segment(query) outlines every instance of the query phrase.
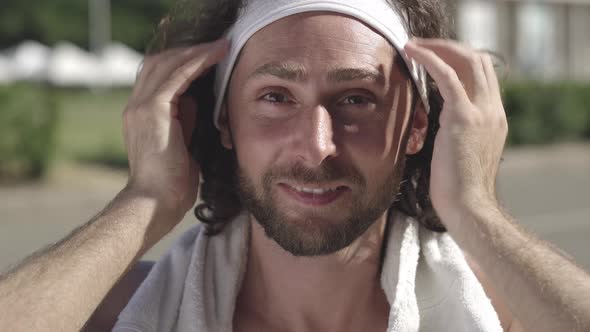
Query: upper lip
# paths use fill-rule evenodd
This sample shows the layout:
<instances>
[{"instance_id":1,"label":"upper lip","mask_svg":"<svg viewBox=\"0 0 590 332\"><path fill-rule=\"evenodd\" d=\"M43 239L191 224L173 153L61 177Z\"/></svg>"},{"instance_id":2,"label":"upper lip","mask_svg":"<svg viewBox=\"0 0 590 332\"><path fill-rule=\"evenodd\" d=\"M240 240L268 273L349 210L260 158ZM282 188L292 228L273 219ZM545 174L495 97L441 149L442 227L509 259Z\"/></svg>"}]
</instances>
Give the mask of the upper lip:
<instances>
[{"instance_id":1,"label":"upper lip","mask_svg":"<svg viewBox=\"0 0 590 332\"><path fill-rule=\"evenodd\" d=\"M333 190L344 187L349 188L346 184L338 183L317 184L317 183L310 184L298 183L292 183L282 182L279 184L283 184L296 189L300 188L304 189L313 190Z\"/></svg>"}]
</instances>

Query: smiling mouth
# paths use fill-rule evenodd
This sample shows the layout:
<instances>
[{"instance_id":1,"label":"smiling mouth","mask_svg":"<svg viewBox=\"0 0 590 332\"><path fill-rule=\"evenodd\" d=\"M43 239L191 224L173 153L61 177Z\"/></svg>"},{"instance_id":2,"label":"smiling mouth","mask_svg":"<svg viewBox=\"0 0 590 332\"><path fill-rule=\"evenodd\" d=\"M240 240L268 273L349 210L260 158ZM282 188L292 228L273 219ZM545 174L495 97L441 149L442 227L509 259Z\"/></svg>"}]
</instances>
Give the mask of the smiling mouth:
<instances>
[{"instance_id":1,"label":"smiling mouth","mask_svg":"<svg viewBox=\"0 0 590 332\"><path fill-rule=\"evenodd\" d=\"M340 186L326 187L317 188L300 186L289 186L293 189L297 191L302 193L315 194L321 195L322 194L333 192L340 190L344 190L348 187L344 186Z\"/></svg>"},{"instance_id":2,"label":"smiling mouth","mask_svg":"<svg viewBox=\"0 0 590 332\"><path fill-rule=\"evenodd\" d=\"M279 187L282 189L292 197L298 201L307 205L320 206L329 204L335 201L351 190L348 186L342 185L310 186L312 185L292 185L284 183L279 183Z\"/></svg>"}]
</instances>

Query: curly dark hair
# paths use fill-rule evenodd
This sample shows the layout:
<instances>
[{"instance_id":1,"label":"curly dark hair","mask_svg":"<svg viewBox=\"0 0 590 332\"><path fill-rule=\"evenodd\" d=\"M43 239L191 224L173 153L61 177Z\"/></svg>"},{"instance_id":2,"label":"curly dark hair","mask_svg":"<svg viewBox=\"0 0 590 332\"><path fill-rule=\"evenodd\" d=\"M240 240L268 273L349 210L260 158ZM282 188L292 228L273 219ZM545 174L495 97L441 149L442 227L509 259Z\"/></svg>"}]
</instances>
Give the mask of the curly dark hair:
<instances>
[{"instance_id":1,"label":"curly dark hair","mask_svg":"<svg viewBox=\"0 0 590 332\"><path fill-rule=\"evenodd\" d=\"M238 195L236 174L237 162L234 153L222 147L219 133L213 123L213 111L215 99L213 91L214 69L192 83L186 94L196 99L199 112L196 131L189 148L201 168L200 202L194 210L197 219L206 225L208 234L212 235L221 231L223 227L240 213L243 207ZM157 53L170 48L192 45L215 40L222 37L226 31L236 21L239 10L247 0L178 0L170 13L162 19L148 48L148 53ZM425 143L421 151L414 155L407 156L399 194L391 207L415 218L425 227L436 232L444 232L445 229L433 208L429 196L430 170L435 137L439 127L439 117L442 106L442 98L435 84L429 76L427 85L430 106L429 123ZM405 17L406 27L412 36L425 38L452 38L447 3L441 0L388 0L391 6ZM413 91L414 107L417 102L417 93L415 85Z\"/></svg>"}]
</instances>

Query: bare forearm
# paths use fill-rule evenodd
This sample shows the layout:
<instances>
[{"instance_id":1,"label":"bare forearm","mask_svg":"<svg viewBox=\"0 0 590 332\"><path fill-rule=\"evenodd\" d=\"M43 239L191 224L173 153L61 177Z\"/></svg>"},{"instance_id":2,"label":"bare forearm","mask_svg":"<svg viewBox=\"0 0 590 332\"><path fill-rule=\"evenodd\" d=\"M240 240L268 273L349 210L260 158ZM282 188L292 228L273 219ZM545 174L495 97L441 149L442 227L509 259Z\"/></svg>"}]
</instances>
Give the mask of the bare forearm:
<instances>
[{"instance_id":1,"label":"bare forearm","mask_svg":"<svg viewBox=\"0 0 590 332\"><path fill-rule=\"evenodd\" d=\"M29 257L15 269L0 279L0 329L8 331L76 331L80 330L107 293L130 266L135 261L157 240L152 234L150 227L156 215L157 206L153 200L136 195L124 189L103 212L58 243Z\"/></svg>"},{"instance_id":2,"label":"bare forearm","mask_svg":"<svg viewBox=\"0 0 590 332\"><path fill-rule=\"evenodd\" d=\"M123 134L129 161L129 185L101 214L57 244L32 256L13 271L0 278L0 331L77 331L83 326L108 292L139 257L177 224L197 200L199 184L199 167L189 152L190 139L195 131L196 105L192 98L184 95L190 84L209 68L222 59L229 47L228 40L222 39L216 42L175 49L146 57L136 85L123 114Z\"/></svg>"},{"instance_id":3,"label":"bare forearm","mask_svg":"<svg viewBox=\"0 0 590 332\"><path fill-rule=\"evenodd\" d=\"M474 258L499 292L515 316L527 331L588 331L590 327L590 277L587 273L542 241L527 233L514 223L508 215L493 205L489 207L481 207L475 212L467 214L460 224L461 229L451 230L461 247Z\"/></svg>"}]
</instances>

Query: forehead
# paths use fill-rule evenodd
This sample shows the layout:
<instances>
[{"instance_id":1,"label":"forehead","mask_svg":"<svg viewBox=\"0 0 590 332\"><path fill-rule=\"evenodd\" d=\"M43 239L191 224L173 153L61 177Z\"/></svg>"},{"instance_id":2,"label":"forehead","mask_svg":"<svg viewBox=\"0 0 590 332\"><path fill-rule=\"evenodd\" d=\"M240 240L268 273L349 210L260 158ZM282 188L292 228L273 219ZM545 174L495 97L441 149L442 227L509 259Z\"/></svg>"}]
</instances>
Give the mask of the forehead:
<instances>
[{"instance_id":1,"label":"forehead","mask_svg":"<svg viewBox=\"0 0 590 332\"><path fill-rule=\"evenodd\" d=\"M255 67L271 62L302 62L312 67L320 63L320 67L343 64L355 66L369 66L381 69L386 72L391 68L396 52L390 43L380 34L364 23L354 18L342 14L327 12L310 12L289 16L274 22L255 33L246 44L243 50L238 64Z\"/></svg>"}]
</instances>

